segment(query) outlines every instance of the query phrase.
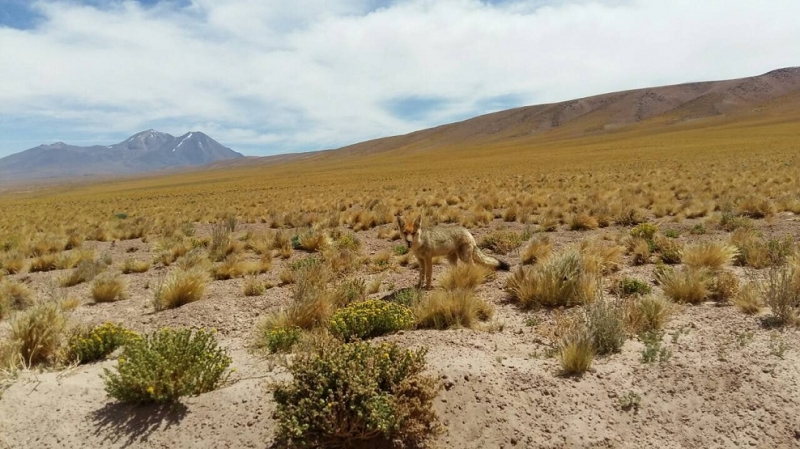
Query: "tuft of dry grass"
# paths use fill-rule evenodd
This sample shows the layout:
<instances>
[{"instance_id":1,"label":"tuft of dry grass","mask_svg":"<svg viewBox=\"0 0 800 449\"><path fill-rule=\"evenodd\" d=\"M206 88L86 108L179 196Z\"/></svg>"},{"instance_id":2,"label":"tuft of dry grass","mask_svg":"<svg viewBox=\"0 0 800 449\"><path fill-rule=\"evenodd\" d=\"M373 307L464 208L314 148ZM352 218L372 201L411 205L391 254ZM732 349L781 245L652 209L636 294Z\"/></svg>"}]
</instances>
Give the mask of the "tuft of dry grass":
<instances>
[{"instance_id":1,"label":"tuft of dry grass","mask_svg":"<svg viewBox=\"0 0 800 449\"><path fill-rule=\"evenodd\" d=\"M298 248L310 252L320 252L331 246L332 242L331 238L326 233L314 230L309 230L302 233L297 236Z\"/></svg>"},{"instance_id":2,"label":"tuft of dry grass","mask_svg":"<svg viewBox=\"0 0 800 449\"><path fill-rule=\"evenodd\" d=\"M586 329L581 326L569 332L559 343L558 350L558 355L561 367L561 374L565 376L578 376L584 373L590 368L595 356L595 352L592 340Z\"/></svg>"},{"instance_id":3,"label":"tuft of dry grass","mask_svg":"<svg viewBox=\"0 0 800 449\"><path fill-rule=\"evenodd\" d=\"M635 238L631 240L629 246L632 259L632 263L635 265L642 265L650 263L651 253L651 245L645 238Z\"/></svg>"},{"instance_id":4,"label":"tuft of dry grass","mask_svg":"<svg viewBox=\"0 0 800 449\"><path fill-rule=\"evenodd\" d=\"M72 271L69 275L60 278L59 282L62 287L71 287L82 283L91 281L99 274L105 270L105 265L99 262L91 261L81 261Z\"/></svg>"},{"instance_id":5,"label":"tuft of dry grass","mask_svg":"<svg viewBox=\"0 0 800 449\"><path fill-rule=\"evenodd\" d=\"M608 245L594 239L585 239L579 244L577 249L583 261L586 271L595 274L608 274L618 271L621 267L624 248L618 245Z\"/></svg>"},{"instance_id":6,"label":"tuft of dry grass","mask_svg":"<svg viewBox=\"0 0 800 449\"><path fill-rule=\"evenodd\" d=\"M0 255L0 270L5 272L11 275L19 273L23 271L25 267L25 257L22 253L18 251L13 252Z\"/></svg>"},{"instance_id":7,"label":"tuft of dry grass","mask_svg":"<svg viewBox=\"0 0 800 449\"><path fill-rule=\"evenodd\" d=\"M138 273L142 273L147 272L150 268L152 264L148 261L142 261L134 259L129 257L124 260L122 265L121 270L123 274Z\"/></svg>"},{"instance_id":8,"label":"tuft of dry grass","mask_svg":"<svg viewBox=\"0 0 800 449\"><path fill-rule=\"evenodd\" d=\"M61 308L56 302L50 301L35 305L27 310L14 315L11 319L8 340L15 349L24 366L28 367L55 362L63 342L67 321Z\"/></svg>"},{"instance_id":9,"label":"tuft of dry grass","mask_svg":"<svg viewBox=\"0 0 800 449\"><path fill-rule=\"evenodd\" d=\"M632 298L626 301L624 308L624 320L629 331L635 334L641 334L650 331L663 329L665 325L674 311L675 307L673 303L661 296L653 295L649 295L638 298Z\"/></svg>"},{"instance_id":10,"label":"tuft of dry grass","mask_svg":"<svg viewBox=\"0 0 800 449\"><path fill-rule=\"evenodd\" d=\"M794 242L791 236L787 236L783 239L774 239L767 241L760 238L756 232L750 229L738 229L731 234L730 243L738 250L735 259L735 264L741 266L747 266L759 269L782 264L795 253L796 249Z\"/></svg>"},{"instance_id":11,"label":"tuft of dry grass","mask_svg":"<svg viewBox=\"0 0 800 449\"><path fill-rule=\"evenodd\" d=\"M34 304L33 292L24 284L13 280L2 280L0 283L0 319L5 317L9 311L17 311L26 309L30 307Z\"/></svg>"},{"instance_id":12,"label":"tuft of dry grass","mask_svg":"<svg viewBox=\"0 0 800 449\"><path fill-rule=\"evenodd\" d=\"M740 289L739 280L735 273L727 270L716 272L710 284L711 297L714 301L721 302L727 302L731 300L736 296Z\"/></svg>"},{"instance_id":13,"label":"tuft of dry grass","mask_svg":"<svg viewBox=\"0 0 800 449\"><path fill-rule=\"evenodd\" d=\"M494 311L493 307L482 299L476 296L473 291L464 289L435 291L418 302L413 308L418 327L436 329L447 329L459 327L474 329L482 322L488 321L493 315Z\"/></svg>"},{"instance_id":14,"label":"tuft of dry grass","mask_svg":"<svg viewBox=\"0 0 800 449\"><path fill-rule=\"evenodd\" d=\"M781 326L790 325L796 325L800 324L800 273L798 273L799 267L792 263L785 266L770 269L766 279L763 284L763 289L762 293L765 303L770 309L773 323Z\"/></svg>"},{"instance_id":15,"label":"tuft of dry grass","mask_svg":"<svg viewBox=\"0 0 800 449\"><path fill-rule=\"evenodd\" d=\"M524 308L570 306L591 302L596 298L598 279L596 273L588 271L581 255L574 250L549 258L546 263L540 265L520 267L507 278L505 288L513 300L517 302Z\"/></svg>"},{"instance_id":16,"label":"tuft of dry grass","mask_svg":"<svg viewBox=\"0 0 800 449\"><path fill-rule=\"evenodd\" d=\"M255 296L260 296L268 289L272 286L260 280L254 276L249 276L245 278L243 285L243 294L248 297Z\"/></svg>"},{"instance_id":17,"label":"tuft of dry grass","mask_svg":"<svg viewBox=\"0 0 800 449\"><path fill-rule=\"evenodd\" d=\"M103 302L112 302L125 299L127 296L125 283L121 276L117 274L104 273L96 277L91 287L91 295L93 300L98 303Z\"/></svg>"},{"instance_id":18,"label":"tuft of dry grass","mask_svg":"<svg viewBox=\"0 0 800 449\"><path fill-rule=\"evenodd\" d=\"M692 268L707 268L713 270L718 270L723 267L731 265L737 255L737 250L734 246L718 241L707 241L685 246L682 251L682 262Z\"/></svg>"},{"instance_id":19,"label":"tuft of dry grass","mask_svg":"<svg viewBox=\"0 0 800 449\"><path fill-rule=\"evenodd\" d=\"M212 275L215 280L225 280L243 277L248 274L257 274L260 270L260 265L243 260L240 255L232 254L221 262L212 267Z\"/></svg>"},{"instance_id":20,"label":"tuft of dry grass","mask_svg":"<svg viewBox=\"0 0 800 449\"><path fill-rule=\"evenodd\" d=\"M532 236L532 232L527 229L522 232L518 232L506 230L496 230L484 236L479 245L481 248L485 248L499 254L506 254L519 247Z\"/></svg>"},{"instance_id":21,"label":"tuft of dry grass","mask_svg":"<svg viewBox=\"0 0 800 449\"><path fill-rule=\"evenodd\" d=\"M440 281L440 286L446 290L454 290L458 289L473 290L486 281L489 276L493 274L492 270L484 266L470 263L460 263L450 268L442 277Z\"/></svg>"},{"instance_id":22,"label":"tuft of dry grass","mask_svg":"<svg viewBox=\"0 0 800 449\"><path fill-rule=\"evenodd\" d=\"M593 230L598 228L599 224L598 220L593 216L586 213L579 213L574 215L573 215L570 221L569 226L571 230L581 231L586 230Z\"/></svg>"},{"instance_id":23,"label":"tuft of dry grass","mask_svg":"<svg viewBox=\"0 0 800 449\"><path fill-rule=\"evenodd\" d=\"M56 269L56 265L57 255L48 253L49 254L44 254L34 258L29 264L29 271L33 273L36 272L46 272L51 271Z\"/></svg>"},{"instance_id":24,"label":"tuft of dry grass","mask_svg":"<svg viewBox=\"0 0 800 449\"><path fill-rule=\"evenodd\" d=\"M698 304L707 300L711 294L710 284L711 278L709 271L705 268L697 268L685 267L678 269L673 269L666 266L656 272L656 280L660 284L665 295L674 301L680 303Z\"/></svg>"},{"instance_id":25,"label":"tuft of dry grass","mask_svg":"<svg viewBox=\"0 0 800 449\"><path fill-rule=\"evenodd\" d=\"M208 278L205 272L197 270L184 271L180 270L174 272L158 284L154 292L153 304L156 311L175 308L202 299L208 282Z\"/></svg>"},{"instance_id":26,"label":"tuft of dry grass","mask_svg":"<svg viewBox=\"0 0 800 449\"><path fill-rule=\"evenodd\" d=\"M756 314L765 309L766 305L763 298L761 288L754 282L750 282L742 287L733 298L733 304L744 313L750 315Z\"/></svg>"},{"instance_id":27,"label":"tuft of dry grass","mask_svg":"<svg viewBox=\"0 0 800 449\"><path fill-rule=\"evenodd\" d=\"M541 263L547 259L552 254L553 245L548 236L539 236L541 237L534 238L526 247L522 253L521 260L523 265L529 265Z\"/></svg>"}]
</instances>

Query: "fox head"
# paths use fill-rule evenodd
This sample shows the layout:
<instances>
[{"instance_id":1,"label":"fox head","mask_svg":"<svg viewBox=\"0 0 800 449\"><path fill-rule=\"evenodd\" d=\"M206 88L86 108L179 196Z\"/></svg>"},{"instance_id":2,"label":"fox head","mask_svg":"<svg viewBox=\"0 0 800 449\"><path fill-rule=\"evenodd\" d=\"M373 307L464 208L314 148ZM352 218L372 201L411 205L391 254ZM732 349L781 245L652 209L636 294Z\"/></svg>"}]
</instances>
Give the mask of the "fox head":
<instances>
[{"instance_id":1,"label":"fox head","mask_svg":"<svg viewBox=\"0 0 800 449\"><path fill-rule=\"evenodd\" d=\"M402 217L398 215L397 218L397 222L403 239L410 249L414 243L418 241L421 225L421 216L417 217L417 219L410 223L406 222Z\"/></svg>"}]
</instances>

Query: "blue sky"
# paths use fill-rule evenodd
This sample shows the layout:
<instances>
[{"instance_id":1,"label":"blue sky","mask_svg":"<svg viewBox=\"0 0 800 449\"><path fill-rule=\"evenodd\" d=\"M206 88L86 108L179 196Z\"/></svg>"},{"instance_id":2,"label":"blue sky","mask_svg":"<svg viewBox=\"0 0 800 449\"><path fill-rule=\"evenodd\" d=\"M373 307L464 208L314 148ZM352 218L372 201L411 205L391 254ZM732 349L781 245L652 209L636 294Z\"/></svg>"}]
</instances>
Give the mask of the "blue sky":
<instances>
[{"instance_id":1,"label":"blue sky","mask_svg":"<svg viewBox=\"0 0 800 449\"><path fill-rule=\"evenodd\" d=\"M178 135L191 130L205 132L222 143L245 154L260 155L333 148L373 138L404 133L511 107L563 100L618 90L691 81L753 76L780 67L800 65L799 1L753 2L749 0L564 0L293 0L0 0L0 157L44 143L60 141L81 145L116 143L141 130L152 128Z\"/></svg>"}]
</instances>

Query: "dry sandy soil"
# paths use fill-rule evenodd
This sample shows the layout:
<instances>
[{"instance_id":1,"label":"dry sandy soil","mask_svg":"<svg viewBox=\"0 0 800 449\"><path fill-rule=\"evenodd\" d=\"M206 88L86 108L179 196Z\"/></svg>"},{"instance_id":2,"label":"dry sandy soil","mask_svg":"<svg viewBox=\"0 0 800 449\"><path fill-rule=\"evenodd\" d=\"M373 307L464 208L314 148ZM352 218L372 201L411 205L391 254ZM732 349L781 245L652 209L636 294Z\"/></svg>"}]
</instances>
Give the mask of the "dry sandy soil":
<instances>
[{"instance_id":1,"label":"dry sandy soil","mask_svg":"<svg viewBox=\"0 0 800 449\"><path fill-rule=\"evenodd\" d=\"M746 316L733 307L712 304L682 307L668 325L664 345L673 353L669 362L645 364L640 361L643 344L634 338L626 342L621 353L596 360L591 371L579 378L558 377L558 360L544 356L549 347L540 330L552 322L552 311L527 313L508 303L502 288L505 274L501 273L478 289L479 295L494 304L503 329L493 333L467 330L407 331L382 338L407 346L429 346L428 362L431 372L440 378L442 387L435 405L445 429L437 443L445 448L578 447L665 448L745 447L778 448L800 447L800 335L794 330L777 331L763 328L759 317ZM222 344L230 350L237 371L229 384L216 391L187 399L171 407L134 407L119 405L107 397L99 374L117 362L111 361L81 366L58 372L23 372L0 398L0 448L72 448L95 447L177 448L270 447L276 426L269 384L289 379L284 367L247 349L258 319L289 301L290 287L275 287L259 297L244 297L241 289L242 279L212 282L205 299L174 310L154 313L151 306L152 290L148 289L167 268L155 268L144 274L127 275L129 299L114 303L92 304L85 284L69 289L69 295L82 298L82 304L71 313L75 321L99 323L108 320L147 332L164 326L198 326L218 329ZM148 245L134 239L115 244L89 242L99 253L110 251L117 266L129 254L125 251L135 246L134 258L153 258ZM757 224L766 235L800 234L800 223L795 216L782 216ZM413 286L416 270L399 267L386 273L379 297L395 289ZM626 231L615 227L591 232L562 231L550 234L557 250L584 238ZM377 239L375 229L359 233L367 255L391 248L395 243ZM37 291L43 291L61 272L16 275ZM652 281L653 265L633 268L628 263L621 273ZM622 410L619 399L631 391L642 397L638 408ZM689 220L680 224L664 223L661 229L689 230L695 223ZM284 261L277 260L265 278L275 283ZM684 232L679 239L727 238L725 232L696 237ZM434 267L434 282L446 269L445 264ZM513 266L519 263L518 253L504 256ZM525 323L532 315L540 324L531 327ZM256 225L243 225L240 230L259 229ZM478 238L490 229L474 232Z\"/></svg>"}]
</instances>

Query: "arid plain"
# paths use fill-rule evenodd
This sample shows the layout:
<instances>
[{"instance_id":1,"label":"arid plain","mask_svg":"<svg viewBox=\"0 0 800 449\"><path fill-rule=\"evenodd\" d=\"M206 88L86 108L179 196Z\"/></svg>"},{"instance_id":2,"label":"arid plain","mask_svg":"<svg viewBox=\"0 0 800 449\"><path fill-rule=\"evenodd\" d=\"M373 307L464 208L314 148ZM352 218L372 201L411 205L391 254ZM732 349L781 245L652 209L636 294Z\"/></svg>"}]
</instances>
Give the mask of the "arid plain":
<instances>
[{"instance_id":1,"label":"arid plain","mask_svg":"<svg viewBox=\"0 0 800 449\"><path fill-rule=\"evenodd\" d=\"M409 316L365 337L371 344L396 343L402 350L427 348L422 375L435 395L420 402L433 408L423 425L392 434L394 444L466 448L501 447L798 447L800 443L800 337L797 332L800 303L800 69L789 69L750 79L652 89L503 112L421 132L308 155L246 160L199 171L107 181L77 181L35 188L13 188L0 196L0 282L3 388L0 404L0 447L278 447L304 444L302 437L286 438L273 390L291 382L295 360L334 352L350 338L337 320L364 303L379 309L390 303ZM166 327L210 329L231 360L228 378L210 391L167 405L128 405L108 396L101 373L118 369L122 347L89 364L76 362L73 335L109 322L145 336ZM511 264L510 272L483 271L463 264L452 269L443 257L433 266L434 290L416 290L417 266L397 232L396 216L422 216L423 226L460 225L469 229L484 252ZM181 277L189 277L197 296L170 303L167 290ZM36 314L50 317L33 330ZM367 448L390 443L367 439Z\"/></svg>"}]
</instances>

